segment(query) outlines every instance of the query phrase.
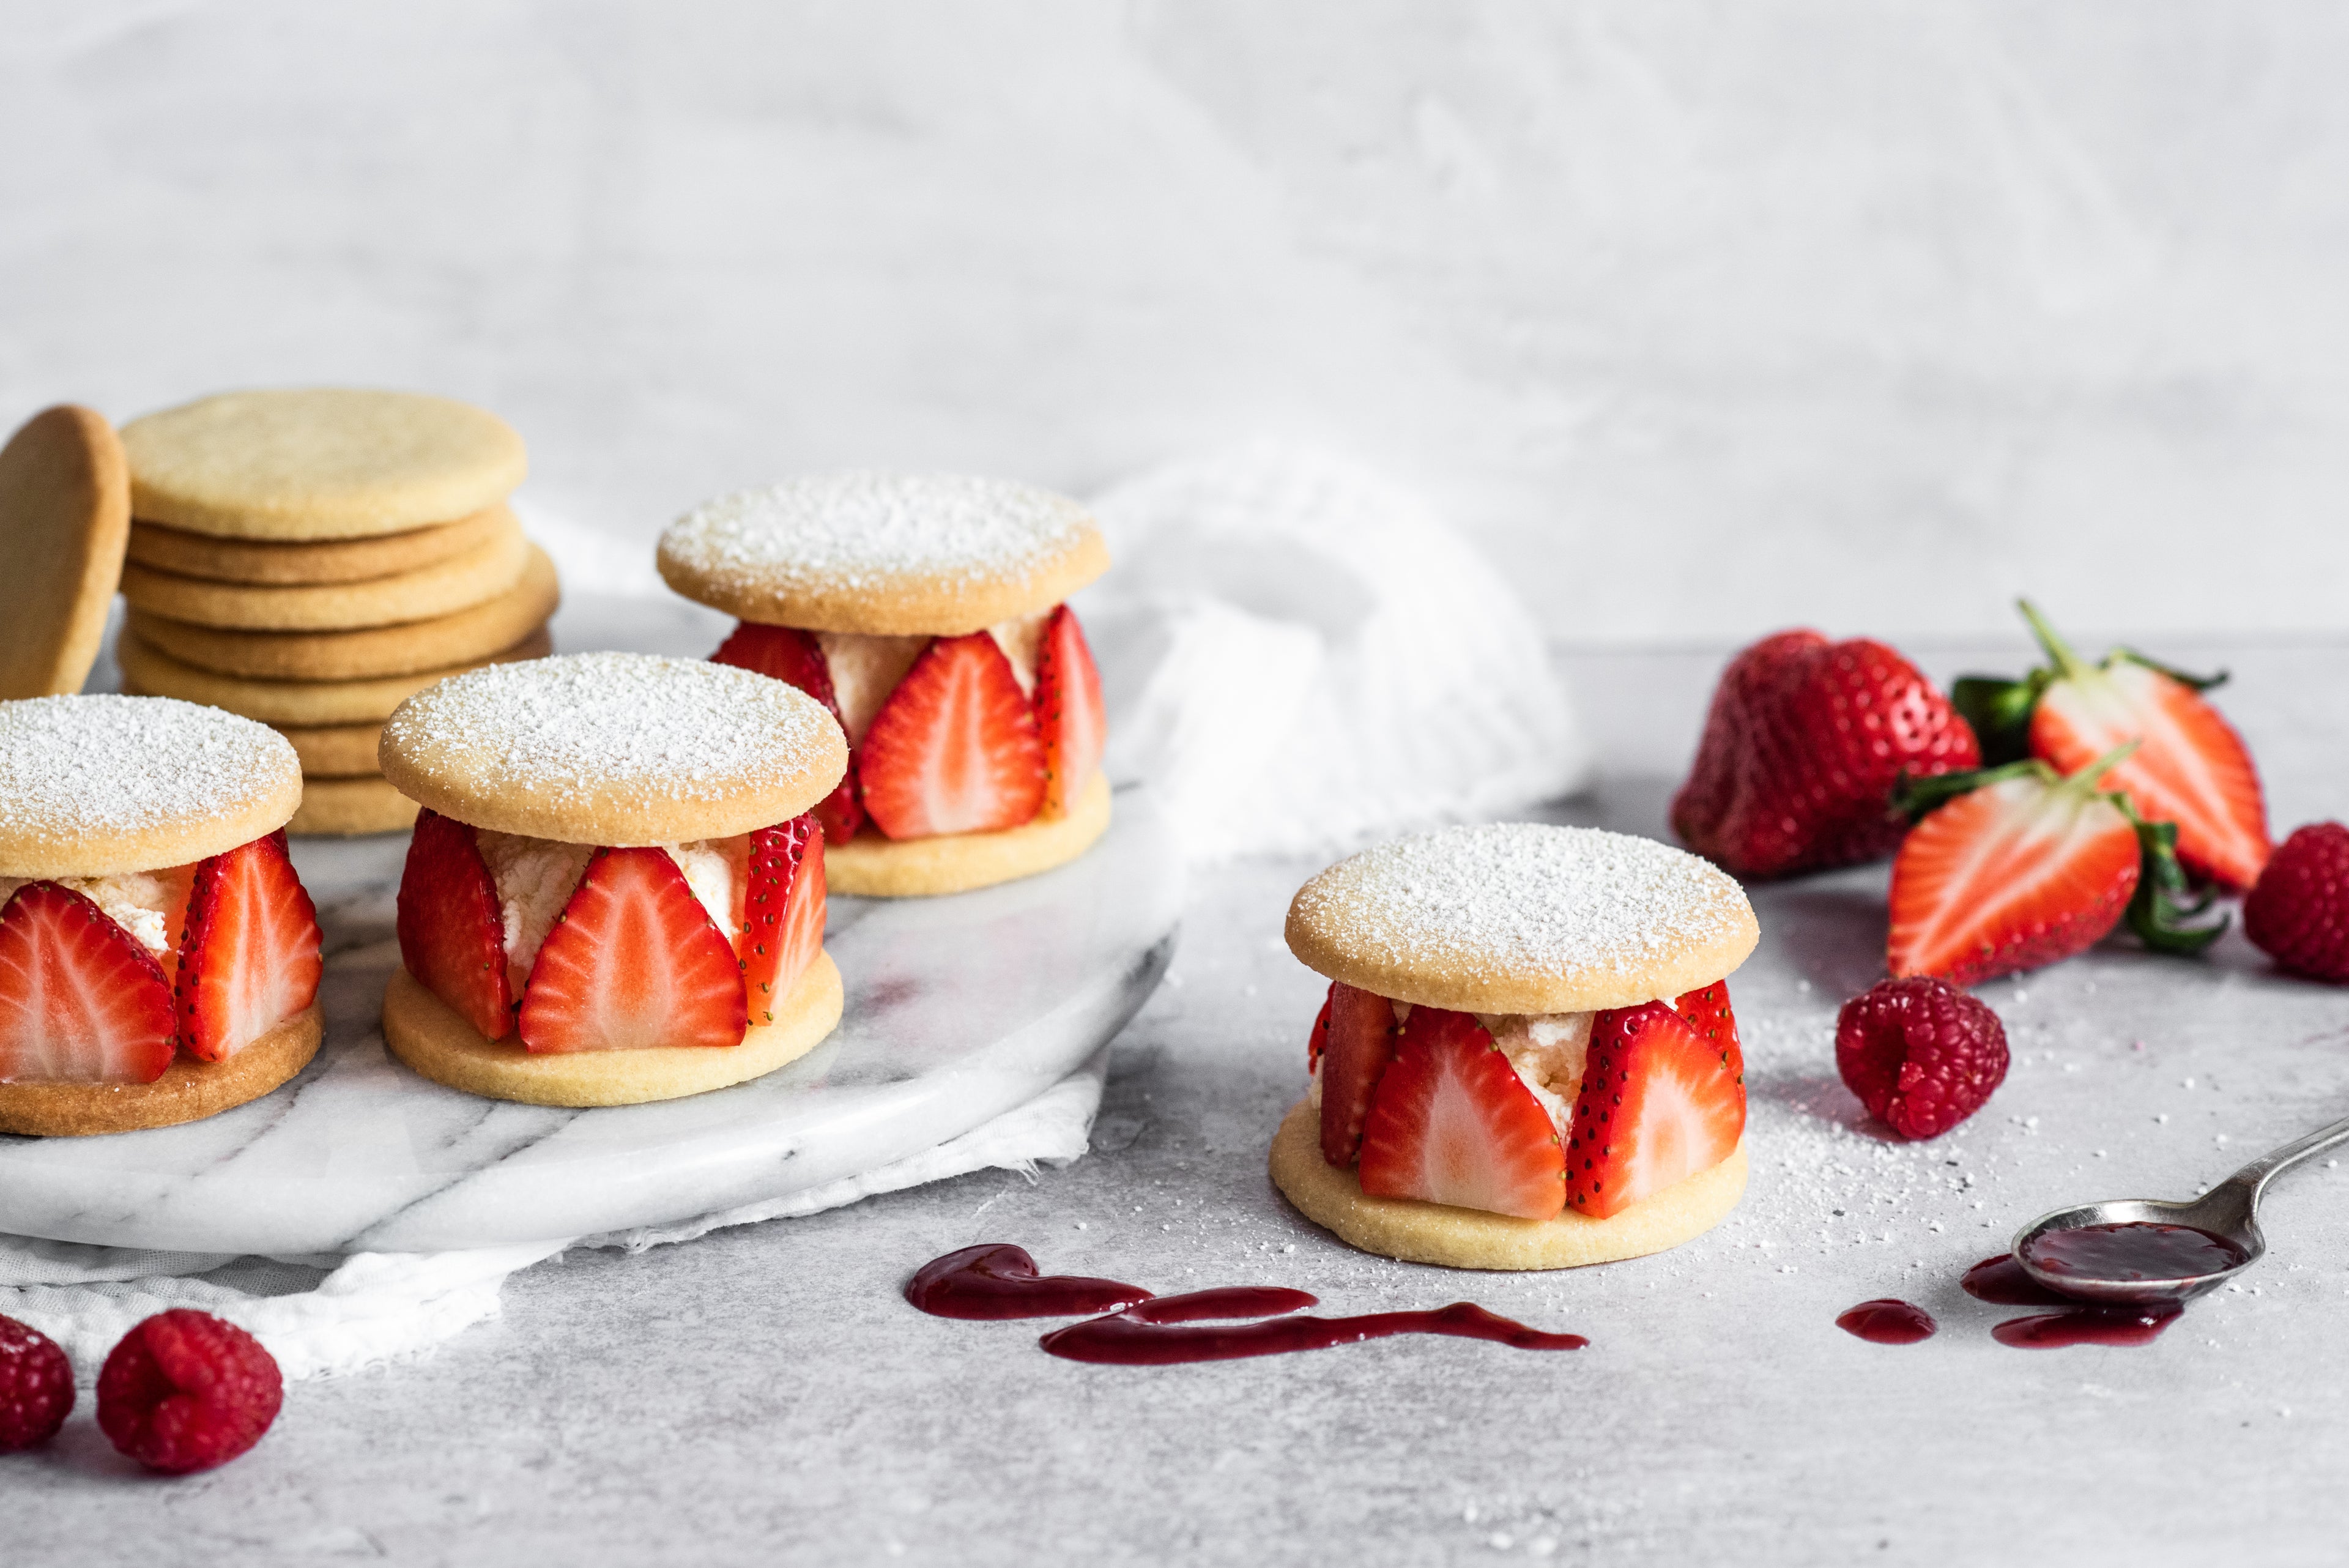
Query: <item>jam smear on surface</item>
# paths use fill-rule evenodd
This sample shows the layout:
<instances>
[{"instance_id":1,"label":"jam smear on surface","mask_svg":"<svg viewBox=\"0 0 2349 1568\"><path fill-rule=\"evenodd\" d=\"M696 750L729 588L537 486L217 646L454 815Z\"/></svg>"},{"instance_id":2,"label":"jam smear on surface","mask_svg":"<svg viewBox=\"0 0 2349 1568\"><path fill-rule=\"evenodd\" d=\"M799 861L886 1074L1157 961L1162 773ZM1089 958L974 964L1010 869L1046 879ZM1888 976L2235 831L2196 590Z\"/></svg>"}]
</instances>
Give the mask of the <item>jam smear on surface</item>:
<instances>
[{"instance_id":1,"label":"jam smear on surface","mask_svg":"<svg viewBox=\"0 0 2349 1568\"><path fill-rule=\"evenodd\" d=\"M1889 1297L1862 1302L1837 1317L1837 1325L1868 1343L1883 1345L1907 1345L1920 1342L1934 1334L1937 1325L1930 1315L1912 1303Z\"/></svg>"},{"instance_id":2,"label":"jam smear on surface","mask_svg":"<svg viewBox=\"0 0 2349 1568\"><path fill-rule=\"evenodd\" d=\"M2011 1253L1984 1259L1968 1270L1961 1282L1967 1293L1982 1301L2002 1305L2052 1307L2061 1310L2006 1320L1992 1331L1999 1343L2018 1348L2055 1348L2085 1344L2131 1347L2150 1343L2181 1314L2177 1303L2091 1304L2053 1292L2031 1278Z\"/></svg>"},{"instance_id":3,"label":"jam smear on surface","mask_svg":"<svg viewBox=\"0 0 2349 1568\"><path fill-rule=\"evenodd\" d=\"M1031 1256L1022 1248L1007 1244L982 1244L950 1252L926 1264L906 1285L905 1294L910 1304L931 1315L968 1320L989 1320L1083 1315L1110 1312L1151 1300L1153 1293L1121 1282L1079 1276L1040 1275Z\"/></svg>"}]
</instances>

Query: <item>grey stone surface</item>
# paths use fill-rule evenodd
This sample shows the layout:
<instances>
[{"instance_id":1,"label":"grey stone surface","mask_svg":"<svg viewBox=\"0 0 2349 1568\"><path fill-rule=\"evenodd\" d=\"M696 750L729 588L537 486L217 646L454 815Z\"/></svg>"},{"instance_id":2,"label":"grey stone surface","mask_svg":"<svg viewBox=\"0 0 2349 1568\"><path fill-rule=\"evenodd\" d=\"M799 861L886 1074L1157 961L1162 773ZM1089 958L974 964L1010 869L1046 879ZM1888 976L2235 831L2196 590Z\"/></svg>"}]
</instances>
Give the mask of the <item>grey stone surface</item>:
<instances>
[{"instance_id":1,"label":"grey stone surface","mask_svg":"<svg viewBox=\"0 0 2349 1568\"><path fill-rule=\"evenodd\" d=\"M578 1253L515 1277L504 1315L419 1363L294 1389L279 1425L253 1454L210 1476L159 1482L115 1460L83 1409L51 1452L0 1460L0 1557L11 1564L387 1559L402 1563L1313 1562L1880 1563L2334 1561L2349 1434L2349 1176L2320 1165L2272 1198L2269 1258L2243 1290L2205 1301L2151 1348L2019 1352L1991 1340L2002 1313L1962 1296L1956 1277L2033 1214L2071 1198L2189 1192L2267 1145L2349 1109L2349 994L2278 978L2234 935L2205 963L2152 960L2121 943L1982 993L2008 1020L2017 1064L1991 1106L1953 1136L1919 1147L1884 1142L1833 1077L1833 1011L1880 965L1882 867L1758 889L1764 944L1733 982L1752 1063L1754 1182L1732 1221L1671 1254L1577 1273L1504 1278L1399 1265L1351 1253L1286 1210L1263 1177L1265 1141L1303 1081L1302 1042L1319 987L1280 948L1279 917L1305 864L1250 864L1199 875L1171 978L1120 1041L1092 1157L1032 1182L999 1171L642 1254ZM1040 1324L947 1323L916 1314L896 1294L913 1267L947 1249L997 1239L1028 1246L1047 1269L1102 1272L1163 1290L1251 1281L1301 1285L1341 1313L1465 1300L1593 1340L1576 1354L1537 1356L1465 1342L1402 1339L1288 1358L1150 1371L1074 1366L1038 1352ZM1694 731L1717 654L1569 658L1610 774L1560 818L1654 832ZM2175 649L2180 660L2223 653L2239 673L2225 700L2266 764L2277 827L2342 810L2341 648ZM1910 1348L1871 1347L1834 1328L1837 1312L1881 1294L1914 1299L1941 1320L1938 1337ZM1981 659L1950 649L1924 659L1940 676Z\"/></svg>"}]
</instances>

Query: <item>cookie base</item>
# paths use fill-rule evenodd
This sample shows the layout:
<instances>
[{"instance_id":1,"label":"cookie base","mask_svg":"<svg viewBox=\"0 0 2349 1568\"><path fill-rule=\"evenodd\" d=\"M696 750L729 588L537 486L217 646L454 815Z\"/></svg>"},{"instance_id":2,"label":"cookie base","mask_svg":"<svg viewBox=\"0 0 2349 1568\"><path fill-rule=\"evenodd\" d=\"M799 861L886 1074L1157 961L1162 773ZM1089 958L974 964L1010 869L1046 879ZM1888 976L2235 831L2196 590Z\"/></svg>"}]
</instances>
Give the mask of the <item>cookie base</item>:
<instances>
[{"instance_id":1,"label":"cookie base","mask_svg":"<svg viewBox=\"0 0 2349 1568\"><path fill-rule=\"evenodd\" d=\"M894 841L868 829L845 844L826 846L825 877L830 893L887 898L936 896L980 888L1040 873L1081 857L1107 830L1112 817L1112 792L1105 777L1097 772L1067 816L1050 819L1040 817L1017 828Z\"/></svg>"},{"instance_id":2,"label":"cookie base","mask_svg":"<svg viewBox=\"0 0 2349 1568\"><path fill-rule=\"evenodd\" d=\"M821 953L778 1010L776 1023L749 1030L740 1044L731 1047L674 1047L533 1054L514 1040L491 1043L402 967L395 971L386 991L382 1017L384 1036L392 1054L422 1076L475 1096L549 1106L579 1107L623 1106L678 1098L722 1088L766 1075L805 1054L833 1031L843 1012L843 991L838 970L827 951Z\"/></svg>"},{"instance_id":3,"label":"cookie base","mask_svg":"<svg viewBox=\"0 0 2349 1568\"><path fill-rule=\"evenodd\" d=\"M1407 1262L1490 1271L1556 1270L1618 1261L1669 1250L1711 1229L1735 1209L1746 1183L1747 1162L1743 1140L1727 1159L1602 1220L1568 1210L1550 1220L1527 1220L1412 1199L1364 1196L1354 1171L1329 1166L1319 1151L1319 1115L1309 1101L1300 1101L1286 1116L1270 1147L1269 1171L1274 1184L1303 1215L1360 1250Z\"/></svg>"},{"instance_id":4,"label":"cookie base","mask_svg":"<svg viewBox=\"0 0 2349 1568\"><path fill-rule=\"evenodd\" d=\"M348 836L403 830L412 826L419 806L379 776L349 777L305 777L302 802L286 826L289 835Z\"/></svg>"},{"instance_id":5,"label":"cookie base","mask_svg":"<svg viewBox=\"0 0 2349 1568\"><path fill-rule=\"evenodd\" d=\"M323 1038L323 1008L315 1001L307 1009L285 1020L223 1061L211 1064L181 1055L154 1082L143 1085L0 1084L0 1133L45 1137L92 1136L173 1126L202 1119L264 1096L296 1075L315 1056Z\"/></svg>"}]
</instances>

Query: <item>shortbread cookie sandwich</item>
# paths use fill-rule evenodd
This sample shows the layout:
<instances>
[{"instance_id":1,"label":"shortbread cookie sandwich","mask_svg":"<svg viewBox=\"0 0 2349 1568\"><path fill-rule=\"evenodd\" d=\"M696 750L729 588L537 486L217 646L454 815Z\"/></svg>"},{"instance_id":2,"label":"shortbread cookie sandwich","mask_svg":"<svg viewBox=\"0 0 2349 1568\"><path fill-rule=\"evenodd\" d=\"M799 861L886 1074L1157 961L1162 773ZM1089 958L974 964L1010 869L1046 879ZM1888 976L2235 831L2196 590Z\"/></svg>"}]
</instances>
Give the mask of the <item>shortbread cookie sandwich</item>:
<instances>
[{"instance_id":1,"label":"shortbread cookie sandwich","mask_svg":"<svg viewBox=\"0 0 2349 1568\"><path fill-rule=\"evenodd\" d=\"M1285 931L1291 951L1331 983L1308 1046L1313 1088L1280 1126L1270 1152L1271 1179L1302 1213L1357 1248L1408 1261L1479 1269L1555 1270L1661 1251L1711 1229L1734 1207L1745 1184L1744 1064L1725 981L1757 942L1756 920L1739 885L1706 861L1652 840L1586 828L1513 824L1455 828L1387 844L1340 863L1309 881L1293 899Z\"/></svg>"},{"instance_id":2,"label":"shortbread cookie sandwich","mask_svg":"<svg viewBox=\"0 0 2349 1568\"><path fill-rule=\"evenodd\" d=\"M109 1133L186 1123L254 1099L295 1076L314 1056L321 1039L319 932L312 902L288 858L283 829L302 796L302 778L291 746L264 726L222 711L158 697L62 696L0 702L0 1134L56 1135Z\"/></svg>"},{"instance_id":3,"label":"shortbread cookie sandwich","mask_svg":"<svg viewBox=\"0 0 2349 1568\"><path fill-rule=\"evenodd\" d=\"M840 891L885 897L951 893L1038 873L1080 857L1108 827L1112 796L1099 764L1106 734L1099 677L1067 597L1109 565L1098 526L1074 501L997 479L852 472L805 478L710 501L667 528L659 543L658 569L677 592L737 617L740 623L712 658L781 680L806 692L838 717L852 747L846 777L818 810L828 836L828 877Z\"/></svg>"},{"instance_id":4,"label":"shortbread cookie sandwich","mask_svg":"<svg viewBox=\"0 0 2349 1568\"><path fill-rule=\"evenodd\" d=\"M820 703L781 681L709 662L601 652L488 667L450 679L404 701L384 724L378 755L385 778L421 806L398 894L397 929L402 961L385 994L383 1026L391 1053L421 1075L473 1095L575 1107L632 1104L702 1093L767 1074L812 1049L838 1023L843 998L839 972L822 947L825 913L823 835L810 811L839 784L847 759L840 727Z\"/></svg>"}]
</instances>

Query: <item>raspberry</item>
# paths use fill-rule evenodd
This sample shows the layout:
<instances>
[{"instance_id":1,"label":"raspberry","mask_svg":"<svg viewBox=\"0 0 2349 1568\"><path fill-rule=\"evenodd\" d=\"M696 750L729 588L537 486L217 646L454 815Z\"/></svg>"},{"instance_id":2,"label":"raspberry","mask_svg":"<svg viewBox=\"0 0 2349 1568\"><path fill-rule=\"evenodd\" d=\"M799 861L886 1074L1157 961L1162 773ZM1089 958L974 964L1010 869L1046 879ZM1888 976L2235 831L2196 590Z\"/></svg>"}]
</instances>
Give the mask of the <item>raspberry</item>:
<instances>
[{"instance_id":1,"label":"raspberry","mask_svg":"<svg viewBox=\"0 0 2349 1568\"><path fill-rule=\"evenodd\" d=\"M46 1335L16 1320L0 1315L0 1453L27 1449L47 1440L60 1428L75 1402L76 1394L69 1362L62 1349Z\"/></svg>"},{"instance_id":2,"label":"raspberry","mask_svg":"<svg viewBox=\"0 0 2349 1568\"><path fill-rule=\"evenodd\" d=\"M283 1385L279 1368L267 1351L241 1328L201 1312L177 1308L148 1318L134 1327L109 1355L97 1383L98 1423L118 1449L150 1469L172 1475L216 1467L250 1449L271 1426L282 1405Z\"/></svg>"},{"instance_id":3,"label":"raspberry","mask_svg":"<svg viewBox=\"0 0 2349 1568\"><path fill-rule=\"evenodd\" d=\"M2283 969L2331 982L2349 981L2349 828L2334 821L2300 826L2277 848L2242 905L2244 929L2250 940Z\"/></svg>"},{"instance_id":4,"label":"raspberry","mask_svg":"<svg viewBox=\"0 0 2349 1568\"><path fill-rule=\"evenodd\" d=\"M2009 1052L2001 1020L1986 1004L1937 977L1915 976L1883 981L1843 1005L1837 1024L1837 1063L1841 1078L1868 1110L1906 1139L1936 1137L1967 1118L1984 1104L2008 1072Z\"/></svg>"}]
</instances>

